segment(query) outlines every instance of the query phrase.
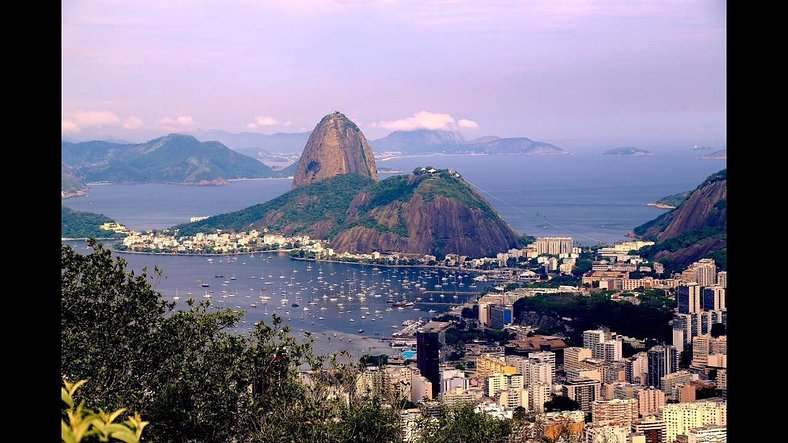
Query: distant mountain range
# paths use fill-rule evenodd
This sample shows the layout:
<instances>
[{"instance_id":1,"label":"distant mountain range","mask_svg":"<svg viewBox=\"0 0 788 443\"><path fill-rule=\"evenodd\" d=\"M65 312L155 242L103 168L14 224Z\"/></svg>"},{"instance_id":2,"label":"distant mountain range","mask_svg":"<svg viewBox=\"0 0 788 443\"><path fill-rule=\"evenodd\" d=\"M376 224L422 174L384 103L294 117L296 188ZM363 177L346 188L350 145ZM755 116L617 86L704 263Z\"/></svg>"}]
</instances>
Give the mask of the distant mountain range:
<instances>
[{"instance_id":1,"label":"distant mountain range","mask_svg":"<svg viewBox=\"0 0 788 443\"><path fill-rule=\"evenodd\" d=\"M87 187L75 174L73 169L64 163L61 163L61 193L62 199L85 195L87 192Z\"/></svg>"},{"instance_id":2,"label":"distant mountain range","mask_svg":"<svg viewBox=\"0 0 788 443\"><path fill-rule=\"evenodd\" d=\"M395 131L385 137L371 142L373 149L378 152L383 151L396 151L410 154L431 153L467 153L544 155L567 154L565 150L549 143L535 141L525 137L502 138L495 136L486 136L467 141L463 139L461 135L452 131L419 129L410 131Z\"/></svg>"},{"instance_id":3,"label":"distant mountain range","mask_svg":"<svg viewBox=\"0 0 788 443\"><path fill-rule=\"evenodd\" d=\"M650 151L633 147L619 147L604 152L603 155L618 156L649 156L654 154Z\"/></svg>"},{"instance_id":4,"label":"distant mountain range","mask_svg":"<svg viewBox=\"0 0 788 443\"><path fill-rule=\"evenodd\" d=\"M62 162L69 172L79 180L85 181L182 183L187 184L221 184L230 179L249 178L263 178L287 176L286 171L275 171L255 159L232 150L218 141L200 142L193 136L181 134L171 134L145 143L135 144L122 144L99 141L76 143L63 142L61 146Z\"/></svg>"},{"instance_id":5,"label":"distant mountain range","mask_svg":"<svg viewBox=\"0 0 788 443\"><path fill-rule=\"evenodd\" d=\"M243 153L252 157L256 157L258 152L262 151L268 153L280 153L284 152L293 153L300 153L303 149L309 137L311 132L291 133L282 133L266 134L249 132L233 133L221 130L201 130L188 133L198 139L204 141L218 141L232 149Z\"/></svg>"}]
</instances>

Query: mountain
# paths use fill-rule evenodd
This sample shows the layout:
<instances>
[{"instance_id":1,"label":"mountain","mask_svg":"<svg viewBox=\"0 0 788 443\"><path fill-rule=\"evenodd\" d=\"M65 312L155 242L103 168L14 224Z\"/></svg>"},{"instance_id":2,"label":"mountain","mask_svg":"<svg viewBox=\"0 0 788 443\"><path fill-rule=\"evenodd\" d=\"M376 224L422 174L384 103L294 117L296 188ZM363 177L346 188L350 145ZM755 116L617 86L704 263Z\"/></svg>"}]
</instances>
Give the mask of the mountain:
<instances>
[{"instance_id":1,"label":"mountain","mask_svg":"<svg viewBox=\"0 0 788 443\"><path fill-rule=\"evenodd\" d=\"M297 163L293 184L293 188L301 187L328 178L343 174L357 174L374 180L378 179L374 156L369 144L357 125L340 112L335 112L323 117L312 132Z\"/></svg>"},{"instance_id":2,"label":"mountain","mask_svg":"<svg viewBox=\"0 0 788 443\"><path fill-rule=\"evenodd\" d=\"M313 238L329 238L335 235L344 221L351 203L357 194L372 183L372 179L354 174L343 174L294 189L265 203L256 205L237 211L218 215L196 222L175 226L181 235L193 235L199 232L212 232L217 229L236 231L244 231L267 228L273 232L289 235L308 235Z\"/></svg>"},{"instance_id":3,"label":"mountain","mask_svg":"<svg viewBox=\"0 0 788 443\"><path fill-rule=\"evenodd\" d=\"M603 155L620 156L649 156L654 154L650 151L633 147L619 147L604 152Z\"/></svg>"},{"instance_id":4,"label":"mountain","mask_svg":"<svg viewBox=\"0 0 788 443\"><path fill-rule=\"evenodd\" d=\"M61 151L63 162L74 169L76 176L85 181L138 182L182 183L191 184L219 184L228 179L277 177L278 173L254 159L236 152L217 142L201 142L192 136L180 134L171 134L145 143L127 145L98 141L79 143L62 143Z\"/></svg>"},{"instance_id":5,"label":"mountain","mask_svg":"<svg viewBox=\"0 0 788 443\"><path fill-rule=\"evenodd\" d=\"M642 238L655 241L656 244L642 251L647 258L663 262L669 270L678 270L702 257L713 257L725 269L727 241L727 170L721 170L707 178L703 183L690 193L686 199L675 208L634 229L635 234Z\"/></svg>"},{"instance_id":6,"label":"mountain","mask_svg":"<svg viewBox=\"0 0 788 443\"><path fill-rule=\"evenodd\" d=\"M293 133L282 133L266 134L251 132L232 133L227 131L219 130L200 130L189 133L202 141L217 141L234 150L241 151L245 154L254 157L256 155L248 154L249 150L259 150L271 152L277 152L300 153L309 137L310 132Z\"/></svg>"},{"instance_id":7,"label":"mountain","mask_svg":"<svg viewBox=\"0 0 788 443\"><path fill-rule=\"evenodd\" d=\"M84 196L87 192L87 187L74 173L73 169L61 162L61 197L65 199L77 196Z\"/></svg>"},{"instance_id":8,"label":"mountain","mask_svg":"<svg viewBox=\"0 0 788 443\"><path fill-rule=\"evenodd\" d=\"M100 225L114 221L111 219L101 214L79 211L74 210L62 205L61 220L61 238L90 238L88 237L102 238L119 237L119 235L111 231L107 231L100 229Z\"/></svg>"},{"instance_id":9,"label":"mountain","mask_svg":"<svg viewBox=\"0 0 788 443\"><path fill-rule=\"evenodd\" d=\"M725 149L721 149L723 150L718 150L706 155L699 158L705 159L720 160L726 160L727 158L727 150Z\"/></svg>"},{"instance_id":10,"label":"mountain","mask_svg":"<svg viewBox=\"0 0 788 443\"><path fill-rule=\"evenodd\" d=\"M440 152L453 151L465 144L465 142L459 133L443 130L437 130L420 129L408 131L395 131L383 138L371 142L377 151L395 151L409 153L434 152Z\"/></svg>"},{"instance_id":11,"label":"mountain","mask_svg":"<svg viewBox=\"0 0 788 443\"><path fill-rule=\"evenodd\" d=\"M515 137L511 138L500 138L496 140L476 144L468 145L467 149L472 152L476 152L488 154L514 154L543 155L566 154L566 151L554 145L529 139L525 137Z\"/></svg>"},{"instance_id":12,"label":"mountain","mask_svg":"<svg viewBox=\"0 0 788 443\"><path fill-rule=\"evenodd\" d=\"M199 232L212 232L217 229L235 231L267 228L271 231L288 235L308 235L313 238L332 239L330 244L337 252L370 253L375 251L443 255L451 252L474 257L492 255L518 245L519 237L488 203L454 171L418 168L413 174L406 176L394 176L378 182L356 174L342 174L294 189L268 202L230 213L210 217L202 221L175 226L180 235L193 235Z\"/></svg>"},{"instance_id":13,"label":"mountain","mask_svg":"<svg viewBox=\"0 0 788 443\"><path fill-rule=\"evenodd\" d=\"M460 134L452 131L419 129L410 131L396 131L383 138L371 142L377 151L396 151L413 154L426 153L464 153L541 155L566 154L565 150L550 144L532 140L525 137L518 137L502 138L495 136L484 136L466 142Z\"/></svg>"},{"instance_id":14,"label":"mountain","mask_svg":"<svg viewBox=\"0 0 788 443\"><path fill-rule=\"evenodd\" d=\"M438 170L429 167L416 169L413 174L406 176L394 176L369 186L355 197L350 205L347 216L338 234L330 244L337 252L368 253L375 251L387 253L398 252L443 256L447 253L455 253L472 257L491 256L517 246L520 238L488 203L457 173L448 169Z\"/></svg>"}]
</instances>

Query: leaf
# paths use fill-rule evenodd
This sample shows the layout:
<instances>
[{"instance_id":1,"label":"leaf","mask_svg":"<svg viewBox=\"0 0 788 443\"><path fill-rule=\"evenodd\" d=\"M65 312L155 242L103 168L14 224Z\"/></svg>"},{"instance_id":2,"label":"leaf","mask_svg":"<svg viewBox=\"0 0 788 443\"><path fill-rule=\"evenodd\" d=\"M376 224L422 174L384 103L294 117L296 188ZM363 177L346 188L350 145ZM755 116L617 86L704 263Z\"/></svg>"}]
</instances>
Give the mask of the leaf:
<instances>
[{"instance_id":1,"label":"leaf","mask_svg":"<svg viewBox=\"0 0 788 443\"><path fill-rule=\"evenodd\" d=\"M61 387L61 400L69 406L69 408L73 408L74 404L73 405L73 400L71 396L65 388Z\"/></svg>"},{"instance_id":2,"label":"leaf","mask_svg":"<svg viewBox=\"0 0 788 443\"><path fill-rule=\"evenodd\" d=\"M106 420L106 423L113 423L116 418L127 410L127 408L121 408L117 410L110 414L108 420Z\"/></svg>"},{"instance_id":3,"label":"leaf","mask_svg":"<svg viewBox=\"0 0 788 443\"><path fill-rule=\"evenodd\" d=\"M87 379L83 379L73 384L69 384L69 383L64 381L68 390L69 396L70 394L73 398L74 393L77 389L83 385L88 381Z\"/></svg>"},{"instance_id":4,"label":"leaf","mask_svg":"<svg viewBox=\"0 0 788 443\"><path fill-rule=\"evenodd\" d=\"M78 443L75 439L72 431L68 424L63 420L61 420L61 438L64 443Z\"/></svg>"},{"instance_id":5,"label":"leaf","mask_svg":"<svg viewBox=\"0 0 788 443\"><path fill-rule=\"evenodd\" d=\"M125 428L123 430L119 430L111 434L111 437L122 441L128 443L138 443L139 439L136 435L129 430Z\"/></svg>"}]
</instances>

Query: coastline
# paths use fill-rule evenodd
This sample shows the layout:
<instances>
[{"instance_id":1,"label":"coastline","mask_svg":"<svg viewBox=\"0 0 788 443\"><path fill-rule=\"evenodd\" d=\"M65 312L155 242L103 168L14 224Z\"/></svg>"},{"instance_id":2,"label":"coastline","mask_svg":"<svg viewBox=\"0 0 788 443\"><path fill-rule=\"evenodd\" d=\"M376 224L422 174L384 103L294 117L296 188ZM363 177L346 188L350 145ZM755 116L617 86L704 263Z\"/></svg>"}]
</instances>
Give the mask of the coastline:
<instances>
[{"instance_id":1,"label":"coastline","mask_svg":"<svg viewBox=\"0 0 788 443\"><path fill-rule=\"evenodd\" d=\"M493 274L501 269L491 270L474 269L459 267L453 267L437 265L415 264L416 265L398 264L382 264L374 263L354 262L338 260L315 259L303 257L296 257L290 256L291 260L301 261L334 263L352 265L360 265L377 267L400 268L414 268L439 269L455 271L460 271L481 274Z\"/></svg>"},{"instance_id":2,"label":"coastline","mask_svg":"<svg viewBox=\"0 0 788 443\"><path fill-rule=\"evenodd\" d=\"M260 253L268 253L289 252L294 250L292 249L282 249L241 252L215 253L185 253L163 252L150 252L136 251L120 250L110 247L113 252L125 254L150 255L160 255L183 256L197 256L214 257L242 255Z\"/></svg>"},{"instance_id":3,"label":"coastline","mask_svg":"<svg viewBox=\"0 0 788 443\"><path fill-rule=\"evenodd\" d=\"M646 206L653 207L659 209L674 209L677 207L661 203L653 202L650 203L647 203Z\"/></svg>"}]
</instances>

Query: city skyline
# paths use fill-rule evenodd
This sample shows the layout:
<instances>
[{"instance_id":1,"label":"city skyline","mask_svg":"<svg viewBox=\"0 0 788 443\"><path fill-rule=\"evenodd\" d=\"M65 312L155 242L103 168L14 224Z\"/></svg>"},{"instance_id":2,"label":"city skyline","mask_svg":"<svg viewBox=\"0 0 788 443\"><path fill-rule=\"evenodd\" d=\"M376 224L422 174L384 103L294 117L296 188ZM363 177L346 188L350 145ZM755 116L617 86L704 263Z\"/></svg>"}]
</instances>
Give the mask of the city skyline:
<instances>
[{"instance_id":1,"label":"city skyline","mask_svg":"<svg viewBox=\"0 0 788 443\"><path fill-rule=\"evenodd\" d=\"M291 6L268 1L199 2L136 2L131 4L84 1L62 4L62 135L71 140L106 138L141 141L168 133L218 129L234 132L306 132L323 113L340 110L356 121L371 141L396 130L425 129L455 129L468 139L485 135L524 136L572 149L598 145L681 146L696 144L725 146L726 105L725 4L718 2L575 2L501 2L445 1L427 3L392 1L362 2L305 1Z\"/></svg>"}]
</instances>

